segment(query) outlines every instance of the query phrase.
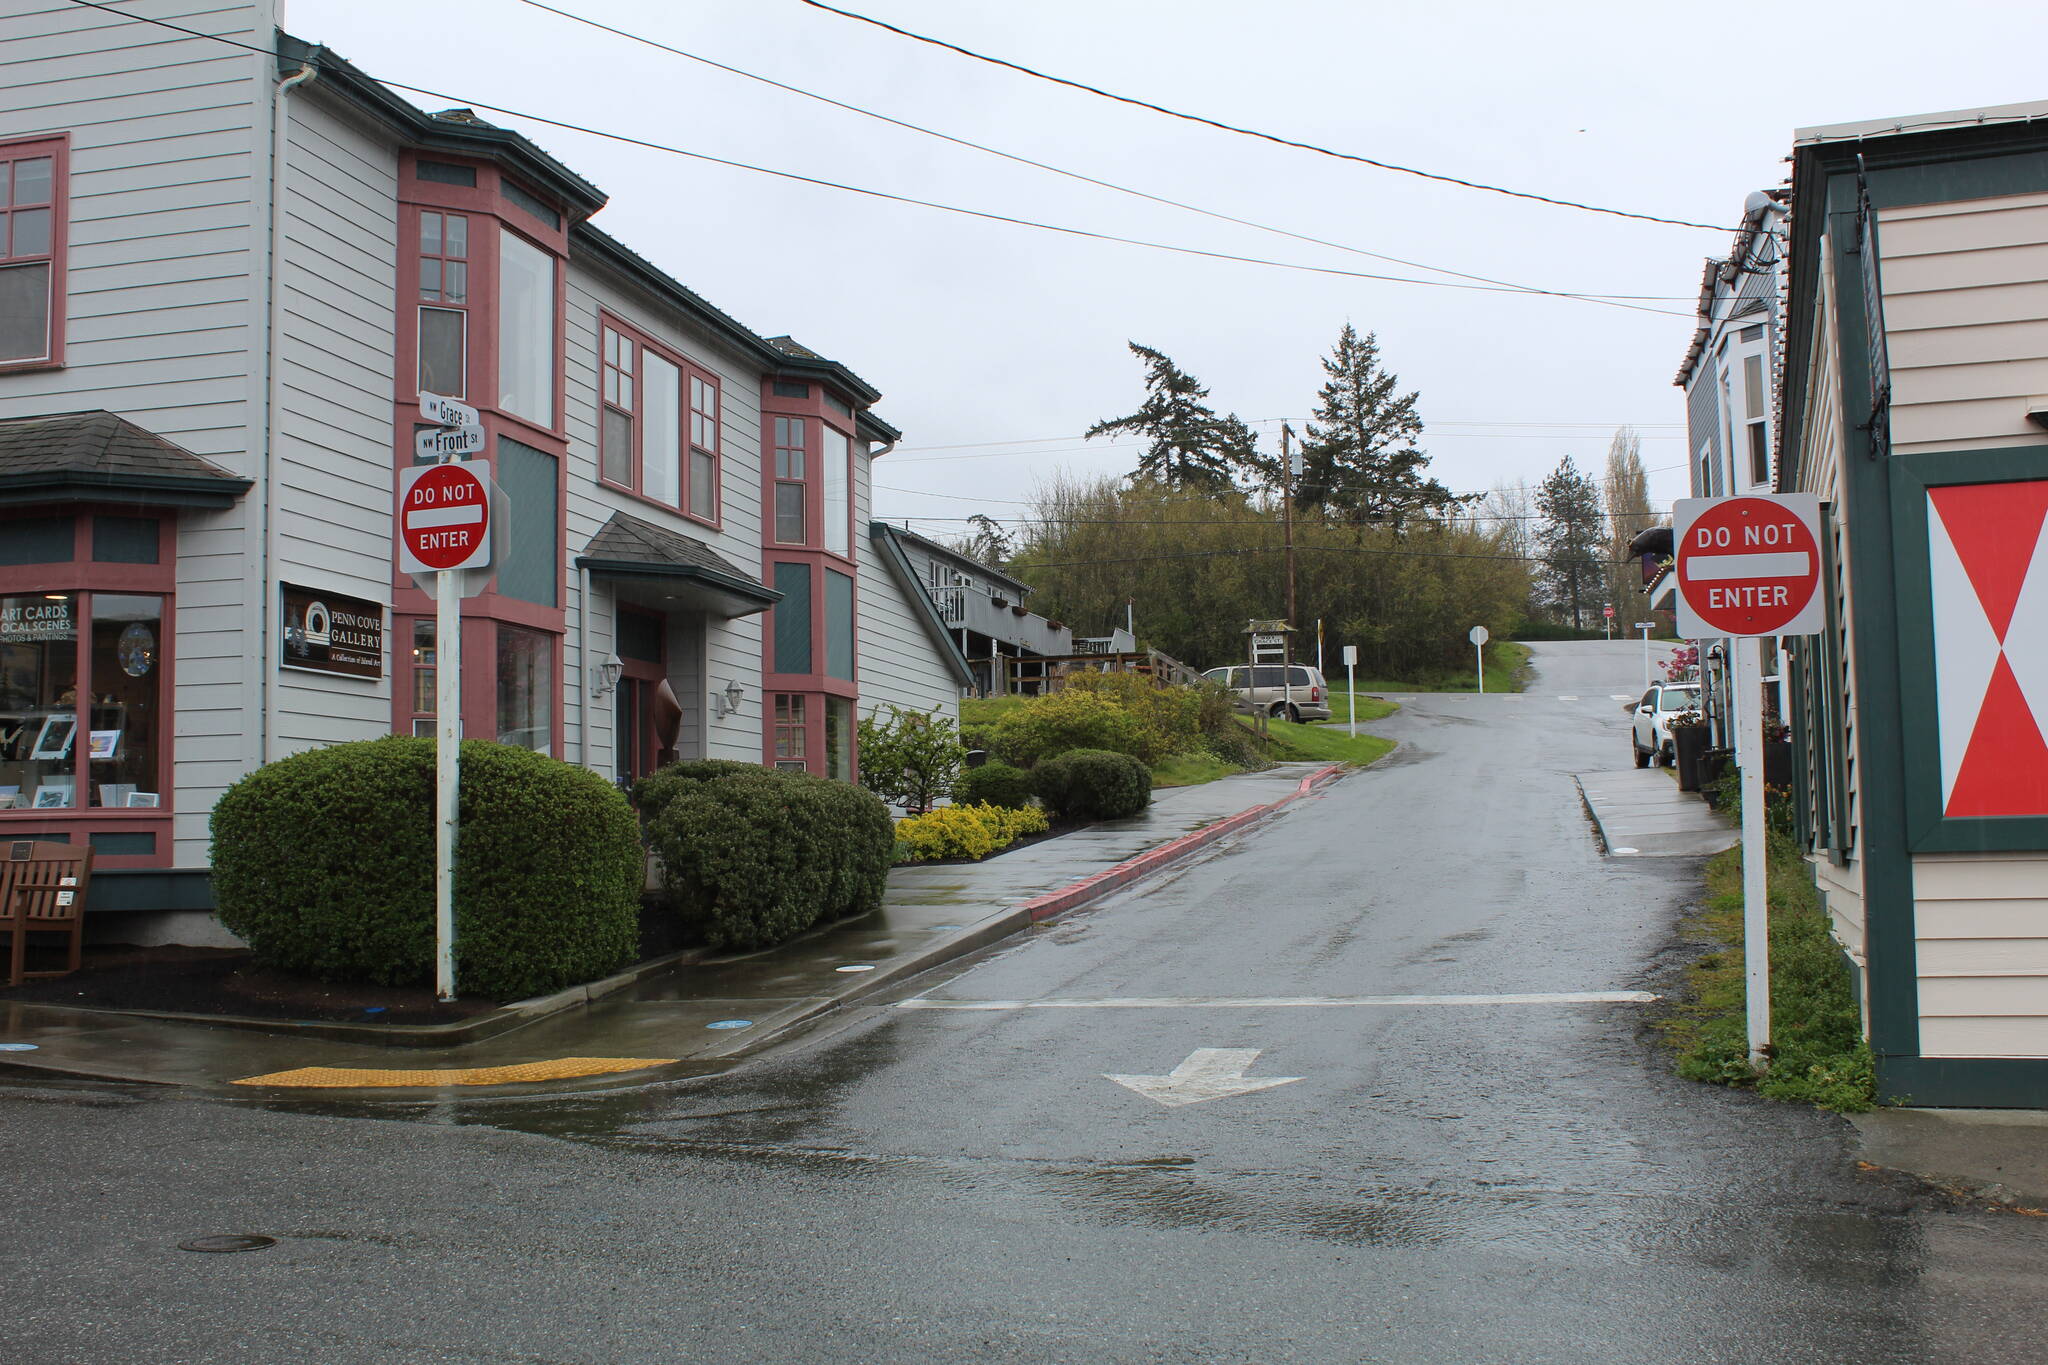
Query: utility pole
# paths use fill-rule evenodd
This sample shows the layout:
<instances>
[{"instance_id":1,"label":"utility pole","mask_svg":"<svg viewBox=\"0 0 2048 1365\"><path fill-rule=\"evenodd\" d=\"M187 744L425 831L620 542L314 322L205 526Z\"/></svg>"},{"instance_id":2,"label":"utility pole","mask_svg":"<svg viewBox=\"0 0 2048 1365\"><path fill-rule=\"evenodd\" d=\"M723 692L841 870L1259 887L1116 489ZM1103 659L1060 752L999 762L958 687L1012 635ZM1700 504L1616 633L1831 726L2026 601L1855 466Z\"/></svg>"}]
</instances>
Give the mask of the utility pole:
<instances>
[{"instance_id":1,"label":"utility pole","mask_svg":"<svg viewBox=\"0 0 2048 1365\"><path fill-rule=\"evenodd\" d=\"M1285 614L1287 622L1292 626L1296 616L1296 578L1292 507L1293 483L1297 473L1291 447L1292 433L1290 424L1283 423L1281 433L1283 465L1283 514L1286 586L1285 595Z\"/></svg>"}]
</instances>

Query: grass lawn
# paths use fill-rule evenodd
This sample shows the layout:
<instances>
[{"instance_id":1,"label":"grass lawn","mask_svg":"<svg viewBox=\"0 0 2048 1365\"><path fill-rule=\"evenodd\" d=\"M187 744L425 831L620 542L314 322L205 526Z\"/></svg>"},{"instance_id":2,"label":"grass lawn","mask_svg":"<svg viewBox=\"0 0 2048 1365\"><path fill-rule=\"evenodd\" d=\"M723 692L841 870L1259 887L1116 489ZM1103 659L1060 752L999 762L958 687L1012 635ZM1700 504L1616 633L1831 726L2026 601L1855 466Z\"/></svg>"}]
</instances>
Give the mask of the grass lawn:
<instances>
[{"instance_id":1,"label":"grass lawn","mask_svg":"<svg viewBox=\"0 0 2048 1365\"><path fill-rule=\"evenodd\" d=\"M1722 947L1700 959L1689 971L1690 997L1662 1027L1677 1050L1677 1072L1688 1079L1756 1088L1765 1097L1844 1111L1868 1110L1874 1102L1873 1058L1861 1035L1860 1017L1839 947L1832 940L1811 872L1790 840L1773 832L1767 856L1773 1056L1761 1077L1751 1071L1747 1057L1742 912L1741 848L1730 849L1708 862L1706 880L1710 898L1700 923Z\"/></svg>"},{"instance_id":2,"label":"grass lawn","mask_svg":"<svg viewBox=\"0 0 2048 1365\"><path fill-rule=\"evenodd\" d=\"M1198 785L1243 771L1238 766L1206 753L1173 755L1153 766L1153 785L1155 789Z\"/></svg>"},{"instance_id":3,"label":"grass lawn","mask_svg":"<svg viewBox=\"0 0 2048 1365\"><path fill-rule=\"evenodd\" d=\"M1272 741L1270 756L1277 761L1306 761L1371 763L1395 748L1394 740L1362 733L1354 739L1344 729L1333 724L1309 723L1296 724L1280 720L1268 720L1268 732ZM1254 728L1254 720L1246 717L1237 717L1248 728ZM1361 705L1360 718L1365 720L1365 709Z\"/></svg>"},{"instance_id":4,"label":"grass lawn","mask_svg":"<svg viewBox=\"0 0 2048 1365\"><path fill-rule=\"evenodd\" d=\"M1445 670L1412 679L1359 679L1355 691L1378 693L1476 692L1477 686L1474 670L1468 667L1457 670ZM1493 640L1485 648L1485 681L1488 694L1522 691L1524 666L1530 655L1529 646L1515 641ZM1338 666L1327 673L1334 694L1341 695L1347 687L1342 667Z\"/></svg>"},{"instance_id":5,"label":"grass lawn","mask_svg":"<svg viewBox=\"0 0 2048 1365\"><path fill-rule=\"evenodd\" d=\"M1332 726L1346 726L1351 721L1354 708L1358 722L1364 723L1380 719L1400 709L1398 704L1365 694L1363 687L1356 694L1334 689L1330 695L1332 718L1326 724Z\"/></svg>"}]
</instances>

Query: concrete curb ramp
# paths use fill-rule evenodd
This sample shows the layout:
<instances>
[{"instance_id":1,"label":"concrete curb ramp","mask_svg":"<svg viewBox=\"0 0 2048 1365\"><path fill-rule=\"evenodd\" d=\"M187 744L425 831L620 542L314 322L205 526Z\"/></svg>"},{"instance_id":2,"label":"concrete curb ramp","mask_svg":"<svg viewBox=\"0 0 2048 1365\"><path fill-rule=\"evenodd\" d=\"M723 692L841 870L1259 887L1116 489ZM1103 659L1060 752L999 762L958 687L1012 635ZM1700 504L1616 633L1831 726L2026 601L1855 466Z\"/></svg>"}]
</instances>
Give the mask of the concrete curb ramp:
<instances>
[{"instance_id":1,"label":"concrete curb ramp","mask_svg":"<svg viewBox=\"0 0 2048 1365\"><path fill-rule=\"evenodd\" d=\"M1736 832L1725 818L1710 809L1697 794L1680 792L1668 772L1653 767L1574 775L1608 854L1619 857L1662 856L1704 856L1722 852L1736 841Z\"/></svg>"}]
</instances>

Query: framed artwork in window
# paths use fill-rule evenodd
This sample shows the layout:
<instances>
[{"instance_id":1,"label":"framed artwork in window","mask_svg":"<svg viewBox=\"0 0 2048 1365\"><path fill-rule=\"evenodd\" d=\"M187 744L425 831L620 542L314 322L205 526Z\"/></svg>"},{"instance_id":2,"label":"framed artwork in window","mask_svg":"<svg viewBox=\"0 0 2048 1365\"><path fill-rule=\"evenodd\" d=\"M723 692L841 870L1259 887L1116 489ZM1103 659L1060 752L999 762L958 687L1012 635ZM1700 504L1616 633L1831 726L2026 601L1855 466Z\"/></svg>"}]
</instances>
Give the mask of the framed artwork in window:
<instances>
[{"instance_id":1,"label":"framed artwork in window","mask_svg":"<svg viewBox=\"0 0 2048 1365\"><path fill-rule=\"evenodd\" d=\"M35 742L31 755L31 760L61 760L69 755L76 729L76 716L71 714L53 714L46 718ZM44 804L38 796L37 806Z\"/></svg>"},{"instance_id":2,"label":"framed artwork in window","mask_svg":"<svg viewBox=\"0 0 2048 1365\"><path fill-rule=\"evenodd\" d=\"M109 730L94 730L89 732L89 758L93 760L111 760L117 757L120 738L123 732L119 728Z\"/></svg>"},{"instance_id":3,"label":"framed artwork in window","mask_svg":"<svg viewBox=\"0 0 2048 1365\"><path fill-rule=\"evenodd\" d=\"M130 808L158 808L160 804L160 793L132 791L126 794L126 806Z\"/></svg>"},{"instance_id":4,"label":"framed artwork in window","mask_svg":"<svg viewBox=\"0 0 2048 1365\"><path fill-rule=\"evenodd\" d=\"M34 795L33 808L39 809L58 808L68 808L71 804L72 790L68 785L45 784L38 787Z\"/></svg>"}]
</instances>

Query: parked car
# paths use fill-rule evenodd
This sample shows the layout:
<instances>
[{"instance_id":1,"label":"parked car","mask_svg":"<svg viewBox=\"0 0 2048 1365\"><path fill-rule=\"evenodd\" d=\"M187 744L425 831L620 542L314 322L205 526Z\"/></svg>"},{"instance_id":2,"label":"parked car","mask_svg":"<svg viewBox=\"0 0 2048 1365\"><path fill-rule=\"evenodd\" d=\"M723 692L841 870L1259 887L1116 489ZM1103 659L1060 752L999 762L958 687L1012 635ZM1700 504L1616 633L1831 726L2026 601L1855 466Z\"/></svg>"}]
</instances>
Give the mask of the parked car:
<instances>
[{"instance_id":1,"label":"parked car","mask_svg":"<svg viewBox=\"0 0 2048 1365\"><path fill-rule=\"evenodd\" d=\"M1205 680L1220 683L1237 693L1237 709L1293 721L1329 720L1332 714L1327 683L1319 669L1304 665L1245 665L1212 669L1203 674ZM1286 676L1290 666L1292 677Z\"/></svg>"},{"instance_id":2,"label":"parked car","mask_svg":"<svg viewBox=\"0 0 2048 1365\"><path fill-rule=\"evenodd\" d=\"M1652 764L1669 765L1675 761L1675 749L1671 731L1672 724L1681 715L1688 712L1697 713L1701 706L1700 689L1698 683L1665 683L1652 686L1639 700L1630 703L1623 709L1631 715L1631 751L1636 767L1643 768Z\"/></svg>"}]
</instances>

